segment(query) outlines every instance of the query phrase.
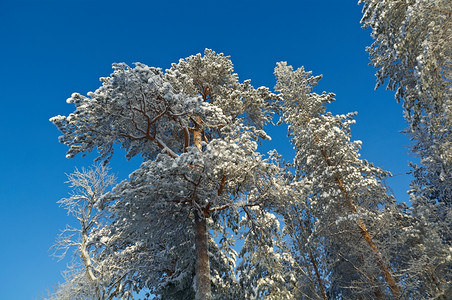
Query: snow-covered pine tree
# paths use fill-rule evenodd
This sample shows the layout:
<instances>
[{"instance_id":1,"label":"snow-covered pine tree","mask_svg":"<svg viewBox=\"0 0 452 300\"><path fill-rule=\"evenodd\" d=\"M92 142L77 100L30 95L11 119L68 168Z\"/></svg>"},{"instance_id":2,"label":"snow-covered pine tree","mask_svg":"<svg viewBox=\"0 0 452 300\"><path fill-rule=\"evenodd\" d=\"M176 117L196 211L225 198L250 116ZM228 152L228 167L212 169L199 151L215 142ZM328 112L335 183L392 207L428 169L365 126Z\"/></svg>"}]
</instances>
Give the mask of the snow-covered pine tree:
<instances>
[{"instance_id":1,"label":"snow-covered pine tree","mask_svg":"<svg viewBox=\"0 0 452 300\"><path fill-rule=\"evenodd\" d=\"M377 88L387 82L387 89L396 90L396 97L398 101L402 100L405 111L405 117L410 126L408 132L415 142L413 152L419 156L422 166L415 166L417 183L424 191L425 196L450 205L452 197L452 149L451 131L452 123L452 54L450 50L452 46L452 2L444 0L424 1L383 1L363 0L364 5L362 22L365 28L371 28L374 42L368 49L372 63L377 69Z\"/></svg>"},{"instance_id":2,"label":"snow-covered pine tree","mask_svg":"<svg viewBox=\"0 0 452 300\"><path fill-rule=\"evenodd\" d=\"M387 246L387 240L394 239L396 232L392 226L381 221L393 220L393 224L398 213L393 198L389 196L381 181L388 173L359 158L360 141L351 142L350 125L354 123L353 114L335 116L326 112L325 104L334 101L334 94L317 94L312 91L322 76L313 76L302 68L294 71L292 67L283 62L276 65L275 72L277 79L276 89L283 100L283 121L289 125L289 133L296 150L294 165L296 169L296 178L300 183L300 194L306 197L292 202L284 215L287 228L292 239L299 237L301 241L294 241L296 251L293 255L300 265L307 282L312 284L312 289L299 290L311 298L355 298L363 297L367 299L391 297L396 298L401 296L402 292L391 264L391 247Z\"/></svg>"},{"instance_id":3,"label":"snow-covered pine tree","mask_svg":"<svg viewBox=\"0 0 452 300\"><path fill-rule=\"evenodd\" d=\"M412 223L407 229L411 234L410 241L418 241L412 248L410 267L406 269L405 277L409 278L408 291L413 292L412 297L417 299L433 297L447 297L451 292L450 288L452 280L451 272L452 264L450 257L452 242L451 222L452 216L452 84L452 2L447 0L422 1L386 0L382 1L361 0L364 5L362 22L365 28L370 28L375 41L368 49L372 65L376 66L377 87L387 84L387 89L396 90L396 100L403 101L404 115L409 125L407 132L414 142L412 150L420 159L420 165L412 164L414 178L409 191L412 203Z\"/></svg>"},{"instance_id":4,"label":"snow-covered pine tree","mask_svg":"<svg viewBox=\"0 0 452 300\"><path fill-rule=\"evenodd\" d=\"M67 101L76 105L75 111L68 116L56 116L51 120L63 134L59 140L70 147L67 158L96 149L101 153L98 159L108 161L117 143L126 149L128 159L140 153L144 159L142 166L130 175L130 179L120 183L103 201L110 201L113 218L110 225L99 231L97 237L111 252L110 258L119 270L128 272L121 284L136 289L147 288L167 299L176 299L187 295L199 299L211 299L211 285L214 291L224 290L233 285L234 253L231 240L225 237L218 246L210 236L215 230L224 233L224 226L237 232L241 209L264 209L279 199L275 175L278 171L276 166L257 153L257 140L269 138L261 127L272 119L272 100L276 97L265 87L254 89L248 80L240 84L229 57L207 50L200 54L183 59L166 71L139 63L132 68L124 64L113 64L114 71L110 77L101 78L103 85L86 97L76 93ZM211 262L217 264L214 270L209 266Z\"/></svg>"}]
</instances>

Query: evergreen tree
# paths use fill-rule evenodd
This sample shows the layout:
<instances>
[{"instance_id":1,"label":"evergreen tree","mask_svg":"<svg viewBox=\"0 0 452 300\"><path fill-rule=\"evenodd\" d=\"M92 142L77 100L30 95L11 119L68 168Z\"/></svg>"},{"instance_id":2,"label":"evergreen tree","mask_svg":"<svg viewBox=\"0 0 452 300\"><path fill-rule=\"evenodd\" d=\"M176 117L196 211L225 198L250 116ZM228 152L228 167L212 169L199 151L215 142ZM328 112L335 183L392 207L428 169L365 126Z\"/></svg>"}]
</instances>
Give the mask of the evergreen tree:
<instances>
[{"instance_id":1,"label":"evergreen tree","mask_svg":"<svg viewBox=\"0 0 452 300\"><path fill-rule=\"evenodd\" d=\"M76 93L67 101L76 105L76 110L68 116L56 116L51 120L63 134L59 140L70 147L67 157L97 149L100 154L99 158L108 161L113 153L115 143L126 149L128 159L140 153L145 160L140 168L130 175L130 179L122 182L104 199L113 216L110 224L98 231L98 238L112 253L108 256L120 270L127 273L123 281L129 288L121 291L146 288L166 299L177 299L194 296L198 299L211 299L211 289L220 291L234 285L231 240L217 245L210 235L223 227L238 228L240 210L247 208L265 209L278 200L277 186L273 185L278 168L257 152L257 140L269 138L261 128L272 119L274 95L265 87L254 89L248 80L240 84L228 57L206 49L204 56L199 54L182 60L166 71L139 63L133 68L123 64L113 64L114 70L110 77L101 78L103 85L86 97ZM212 262L216 269L209 267Z\"/></svg>"},{"instance_id":2,"label":"evergreen tree","mask_svg":"<svg viewBox=\"0 0 452 300\"><path fill-rule=\"evenodd\" d=\"M406 119L410 125L408 132L415 142L413 150L421 159L422 166L414 166L416 181L425 196L450 205L451 199L452 176L450 172L452 168L451 134L452 118L452 88L451 84L452 76L452 9L452 2L443 0L427 1L370 1L359 1L364 4L364 15L362 21L365 28L371 28L374 42L368 49L372 63L377 69L377 87L383 85L387 80L387 89L396 90L396 100L402 100Z\"/></svg>"},{"instance_id":3,"label":"evergreen tree","mask_svg":"<svg viewBox=\"0 0 452 300\"><path fill-rule=\"evenodd\" d=\"M275 69L277 80L276 90L280 92L283 99L283 121L289 124L289 133L296 150L294 165L296 169L296 178L300 183L301 193L305 198L293 203L284 215L289 226L287 230L294 241L294 247L297 251L299 262L312 285L311 289L304 289L311 297L324 298L384 298L388 288L393 298L401 297L401 290L391 264L391 250L385 239L392 238L395 232L381 220L385 214L390 219L398 213L393 198L389 196L381 181L388 173L359 158L360 141L351 142L350 125L354 123L353 114L335 116L326 111L325 104L334 101L334 94L317 94L312 91L322 76L313 76L302 68L296 70L284 63L279 63Z\"/></svg>"},{"instance_id":4,"label":"evergreen tree","mask_svg":"<svg viewBox=\"0 0 452 300\"><path fill-rule=\"evenodd\" d=\"M410 233L407 239L411 244L411 260L406 271L408 289L414 298L446 298L451 292L450 288L452 279L450 270L452 266L450 258L450 251L452 244L451 220L452 206L452 138L451 134L452 122L452 2L447 0L383 1L363 0L364 6L363 24L365 28L371 28L374 42L368 49L372 63L377 69L377 87L387 82L387 89L396 90L396 99L403 102L404 114L409 126L407 132L414 142L412 150L420 159L420 165L412 164L414 179L409 192L412 203L410 223L405 231Z\"/></svg>"}]
</instances>

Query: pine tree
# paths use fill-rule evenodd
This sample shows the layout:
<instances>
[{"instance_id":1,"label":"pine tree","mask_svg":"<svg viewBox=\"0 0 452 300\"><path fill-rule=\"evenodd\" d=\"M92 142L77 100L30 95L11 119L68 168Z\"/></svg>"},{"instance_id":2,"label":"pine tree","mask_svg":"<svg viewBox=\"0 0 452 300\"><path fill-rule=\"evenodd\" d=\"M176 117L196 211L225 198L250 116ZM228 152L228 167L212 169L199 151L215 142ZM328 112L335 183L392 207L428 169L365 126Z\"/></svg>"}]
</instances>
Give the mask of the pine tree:
<instances>
[{"instance_id":1,"label":"pine tree","mask_svg":"<svg viewBox=\"0 0 452 300\"><path fill-rule=\"evenodd\" d=\"M396 97L398 101L403 101L406 119L410 125L408 132L416 143L413 147L413 151L421 158L422 167L415 166L415 175L419 186L424 188L425 196L450 204L452 197L451 193L452 179L451 171L452 167L451 136L452 116L451 112L452 102L452 87L450 83L452 79L452 55L450 51L452 47L452 3L443 0L427 1L370 1L359 1L364 4L364 15L362 21L365 28L372 28L372 37L376 40L368 49L372 63L377 69L377 87L383 85L387 80L387 89L396 90Z\"/></svg>"},{"instance_id":2,"label":"pine tree","mask_svg":"<svg viewBox=\"0 0 452 300\"><path fill-rule=\"evenodd\" d=\"M203 56L199 54L181 60L166 71L139 63L133 68L123 64L113 64L114 70L110 77L101 78L103 85L86 97L76 93L67 101L76 105L76 110L68 116L56 116L51 120L63 134L59 141L69 146L68 158L97 149L100 154L99 159L107 162L113 154L115 143L125 147L128 159L140 153L144 159L142 166L104 198L113 216L111 223L98 232L98 238L111 252L109 259L123 272L127 273L122 282L130 289L148 288L165 299L191 297L198 299L211 299L211 289L220 291L234 285L232 241L226 239L218 245L210 236L215 231L224 232L224 227L238 229L240 212L244 209L266 209L278 200L279 193L274 185L277 167L257 152L257 140L269 138L261 128L272 119L274 95L265 87L253 88L248 80L240 84L229 58L207 49Z\"/></svg>"},{"instance_id":3,"label":"pine tree","mask_svg":"<svg viewBox=\"0 0 452 300\"><path fill-rule=\"evenodd\" d=\"M402 292L392 267L390 249L379 236L394 235L394 231L380 221L383 215L389 217L398 214L393 198L389 196L381 181L388 173L359 158L360 141L351 142L350 125L354 123L353 114L335 116L325 111L325 104L333 101L334 94L317 94L312 91L322 76L313 76L302 68L296 70L284 63L279 63L275 69L277 80L276 90L280 92L283 99L283 121L289 124L289 133L296 150L294 165L301 190L300 194L306 196L298 203L294 202L285 216L292 239L298 237L294 244L298 252L299 262L312 285L309 294L318 298L351 298L355 297L374 298L384 298L388 288L393 298L399 298ZM318 260L323 263L320 268Z\"/></svg>"},{"instance_id":4,"label":"pine tree","mask_svg":"<svg viewBox=\"0 0 452 300\"><path fill-rule=\"evenodd\" d=\"M383 1L363 0L364 6L362 22L365 28L370 28L375 41L368 49L372 63L377 69L377 87L387 83L387 89L396 90L397 101L403 101L404 114L409 126L407 132L414 142L412 150L420 159L420 165L412 164L414 179L409 192L412 203L410 223L405 231L410 233L407 239L412 243L409 266L405 270L408 288L413 298L446 298L450 291L451 280L450 271L451 266L450 251L452 244L451 220L452 202L452 138L451 134L452 122L452 51L452 2L444 0L424 1Z\"/></svg>"}]
</instances>

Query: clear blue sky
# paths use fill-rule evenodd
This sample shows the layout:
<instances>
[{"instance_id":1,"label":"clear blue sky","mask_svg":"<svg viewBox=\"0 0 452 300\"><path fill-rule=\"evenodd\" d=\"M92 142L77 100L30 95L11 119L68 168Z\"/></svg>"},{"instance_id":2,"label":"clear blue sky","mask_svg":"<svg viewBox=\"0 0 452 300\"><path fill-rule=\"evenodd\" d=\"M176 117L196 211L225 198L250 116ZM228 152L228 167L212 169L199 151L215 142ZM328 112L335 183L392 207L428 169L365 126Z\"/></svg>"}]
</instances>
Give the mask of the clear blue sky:
<instances>
[{"instance_id":1,"label":"clear blue sky","mask_svg":"<svg viewBox=\"0 0 452 300\"><path fill-rule=\"evenodd\" d=\"M68 194L65 173L71 173L75 166L90 166L93 156L69 160L65 158L66 146L57 143L59 132L47 119L58 114L68 115L74 108L64 101L74 92L86 93L99 87L98 77L110 75L112 62L140 62L165 69L180 58L203 51L205 47L230 55L241 80L251 78L254 86L274 86L273 68L276 62L284 60L297 68L302 65L315 74L324 74L317 91L336 92L338 101L329 107L335 113L358 111L357 124L352 127L353 138L363 141L362 157L398 176L387 181L399 201L408 201L406 193L410 179L407 173L409 139L400 132L406 127L402 114L402 108L394 99L393 93L382 90L374 91L375 80L373 67L369 66L365 46L371 43L369 32L360 28L361 8L353 1L326 0L322 1L236 1L162 1L28 0L0 0L0 28L2 65L0 69L0 244L0 299L34 299L44 295L45 291L62 279L60 272L65 269L67 261L59 262L51 257L49 249L59 231L72 221L55 202ZM128 163L118 151L113 163L114 170L122 179L138 164L138 160ZM285 132L278 131L272 136L281 153L290 154L290 147L285 141Z\"/></svg>"}]
</instances>

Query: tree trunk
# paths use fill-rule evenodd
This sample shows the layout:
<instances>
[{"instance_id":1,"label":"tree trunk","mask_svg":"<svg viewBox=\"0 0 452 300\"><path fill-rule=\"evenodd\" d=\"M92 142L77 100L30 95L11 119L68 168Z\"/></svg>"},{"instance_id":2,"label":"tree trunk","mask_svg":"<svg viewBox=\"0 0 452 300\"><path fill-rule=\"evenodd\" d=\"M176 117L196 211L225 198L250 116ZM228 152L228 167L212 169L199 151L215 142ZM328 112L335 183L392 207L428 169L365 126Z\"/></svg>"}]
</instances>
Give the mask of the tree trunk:
<instances>
[{"instance_id":1,"label":"tree trunk","mask_svg":"<svg viewBox=\"0 0 452 300\"><path fill-rule=\"evenodd\" d=\"M199 211L195 211L195 249L196 253L195 276L195 300L212 300L210 281L210 267L208 253L208 237L206 221L206 216ZM202 147L201 143L202 139L202 120L200 116L195 116L195 124L192 130L194 143L195 147L200 151L202 151Z\"/></svg>"},{"instance_id":2,"label":"tree trunk","mask_svg":"<svg viewBox=\"0 0 452 300\"><path fill-rule=\"evenodd\" d=\"M300 249L306 249L310 261L315 273L318 286L323 299L327 300L327 296L325 292L324 287L317 263L317 262L307 242L302 242L299 238L299 236L295 234L294 236ZM303 236L307 235L306 229L297 207L293 207L296 214L297 221L302 231ZM313 289L316 293L316 296L320 299L319 295L317 294L317 290L313 282ZM306 262L306 266L307 270L311 273L308 266L308 262ZM292 222L292 226L294 229L293 220ZM310 278L314 282L310 274Z\"/></svg>"},{"instance_id":3,"label":"tree trunk","mask_svg":"<svg viewBox=\"0 0 452 300\"><path fill-rule=\"evenodd\" d=\"M195 280L195 300L211 300L210 272L209 259L208 254L207 231L206 221L204 217L200 217L196 211L195 214L195 244L196 258L195 273L196 271Z\"/></svg>"}]
</instances>

